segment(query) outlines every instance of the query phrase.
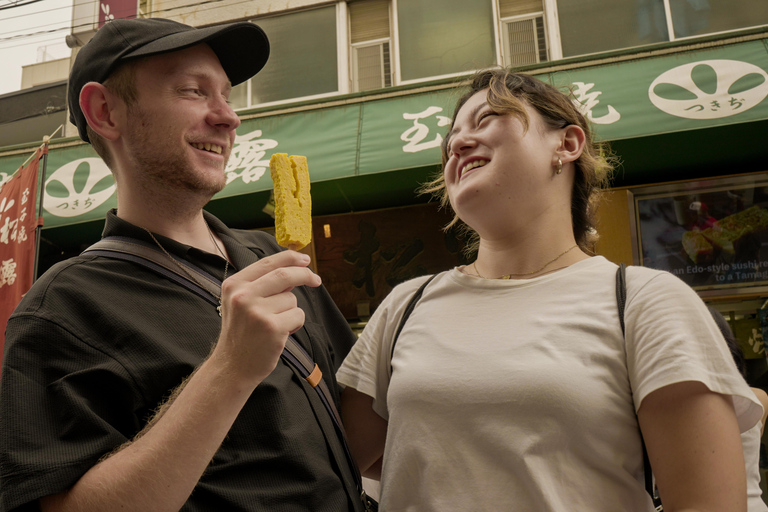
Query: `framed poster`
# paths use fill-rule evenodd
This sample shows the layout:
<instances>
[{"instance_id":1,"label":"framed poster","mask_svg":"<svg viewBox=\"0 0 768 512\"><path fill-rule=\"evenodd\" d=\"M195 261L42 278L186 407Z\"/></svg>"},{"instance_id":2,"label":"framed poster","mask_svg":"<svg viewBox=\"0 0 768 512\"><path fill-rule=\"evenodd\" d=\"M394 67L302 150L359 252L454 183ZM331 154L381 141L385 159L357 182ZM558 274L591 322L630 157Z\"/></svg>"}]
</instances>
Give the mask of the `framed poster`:
<instances>
[{"instance_id":1,"label":"framed poster","mask_svg":"<svg viewBox=\"0 0 768 512\"><path fill-rule=\"evenodd\" d=\"M632 191L630 210L634 218L633 226L636 245L635 263L671 272L697 290L729 290L729 294L758 292L754 287L768 286L768 173L704 180L638 188Z\"/></svg>"}]
</instances>

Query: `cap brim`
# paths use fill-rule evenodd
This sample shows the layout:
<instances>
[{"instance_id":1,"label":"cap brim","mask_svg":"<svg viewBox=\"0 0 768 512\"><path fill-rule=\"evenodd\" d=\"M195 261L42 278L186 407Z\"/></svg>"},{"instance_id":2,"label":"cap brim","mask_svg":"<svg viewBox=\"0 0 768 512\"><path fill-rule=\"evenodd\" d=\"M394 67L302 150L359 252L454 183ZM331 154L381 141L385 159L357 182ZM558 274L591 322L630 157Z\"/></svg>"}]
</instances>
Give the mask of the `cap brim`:
<instances>
[{"instance_id":1,"label":"cap brim","mask_svg":"<svg viewBox=\"0 0 768 512\"><path fill-rule=\"evenodd\" d=\"M158 39L124 55L123 59L155 55L184 49L206 42L216 54L232 85L236 85L249 79L261 70L265 65L269 56L270 48L267 36L261 28L251 22L240 22L174 33Z\"/></svg>"}]
</instances>

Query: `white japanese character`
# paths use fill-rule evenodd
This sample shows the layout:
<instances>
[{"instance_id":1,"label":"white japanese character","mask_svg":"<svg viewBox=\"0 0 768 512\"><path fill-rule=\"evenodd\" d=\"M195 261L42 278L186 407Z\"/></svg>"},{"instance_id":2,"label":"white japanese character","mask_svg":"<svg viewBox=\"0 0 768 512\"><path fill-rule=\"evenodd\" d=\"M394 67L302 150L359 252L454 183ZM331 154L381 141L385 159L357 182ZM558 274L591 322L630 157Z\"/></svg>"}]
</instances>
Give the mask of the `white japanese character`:
<instances>
[{"instance_id":1,"label":"white japanese character","mask_svg":"<svg viewBox=\"0 0 768 512\"><path fill-rule=\"evenodd\" d=\"M0 242L7 245L9 242L11 232L13 228L14 223L12 223L9 217L5 217L0 222L4 222L0 227Z\"/></svg>"},{"instance_id":2,"label":"white japanese character","mask_svg":"<svg viewBox=\"0 0 768 512\"><path fill-rule=\"evenodd\" d=\"M0 287L1 287L7 284L9 285L13 285L16 279L16 270L17 264L13 259L2 261L0 268Z\"/></svg>"},{"instance_id":3,"label":"white japanese character","mask_svg":"<svg viewBox=\"0 0 768 512\"><path fill-rule=\"evenodd\" d=\"M266 154L267 150L275 149L278 145L278 142L271 139L259 139L262 134L262 130L256 130L247 134L236 137L235 142L226 171L227 178L226 183L228 184L238 178L242 179L244 183L250 183L259 180L265 173L269 166L269 160L262 160Z\"/></svg>"},{"instance_id":4,"label":"white japanese character","mask_svg":"<svg viewBox=\"0 0 768 512\"><path fill-rule=\"evenodd\" d=\"M599 117L593 117L592 110L599 102L597 98L602 92L598 91L588 92L596 84L592 83L574 82L573 85L577 87L573 92L575 96L574 104L589 120L596 124L611 124L620 120L620 113L612 106L608 104L608 113Z\"/></svg>"},{"instance_id":5,"label":"white japanese character","mask_svg":"<svg viewBox=\"0 0 768 512\"><path fill-rule=\"evenodd\" d=\"M408 143L403 147L403 152L413 153L437 147L439 147L443 139L439 132L432 141L422 142L429 134L429 127L418 121L427 118L443 110L442 108L435 106L430 106L425 110L415 114L403 113L403 118L407 120L413 120L413 126L401 134L401 140ZM443 116L437 116L438 126L445 126L450 124L450 118Z\"/></svg>"}]
</instances>

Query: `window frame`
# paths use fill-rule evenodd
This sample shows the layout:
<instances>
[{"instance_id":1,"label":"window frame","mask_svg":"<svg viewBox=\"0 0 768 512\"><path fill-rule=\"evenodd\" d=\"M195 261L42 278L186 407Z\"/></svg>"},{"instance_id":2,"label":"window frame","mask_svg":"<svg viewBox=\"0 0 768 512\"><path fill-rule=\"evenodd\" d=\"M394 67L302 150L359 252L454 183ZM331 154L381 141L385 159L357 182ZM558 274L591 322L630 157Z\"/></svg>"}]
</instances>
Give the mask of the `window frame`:
<instances>
[{"instance_id":1,"label":"window frame","mask_svg":"<svg viewBox=\"0 0 768 512\"><path fill-rule=\"evenodd\" d=\"M351 43L352 36L351 35L351 18L349 14L346 0L341 0L339 3L343 4L345 25L345 31L346 41L345 48L347 49L346 62L348 62L348 73L346 82L348 88L348 92L363 93L376 89L361 91L356 90L354 82L356 59L355 49L368 46L380 44L385 42L389 44L390 64L390 78L391 86L382 88L391 88L400 85L397 78L399 74L395 66L395 26L393 0L388 0L389 37L365 41L357 43Z\"/></svg>"},{"instance_id":2,"label":"window frame","mask_svg":"<svg viewBox=\"0 0 768 512\"><path fill-rule=\"evenodd\" d=\"M508 23L524 21L533 21L535 26L534 19L542 17L542 28L544 32L544 37L547 55L547 60L543 61L539 60L538 51L536 56L537 62L534 64L539 64L542 62L551 62L549 48L549 41L547 29L546 18L544 11L531 13L503 18L499 18L499 40L504 44L500 44L501 48L502 66L512 66L512 64L507 62L512 58L508 54L509 50L508 37L508 31L505 27Z\"/></svg>"},{"instance_id":3,"label":"window frame","mask_svg":"<svg viewBox=\"0 0 768 512\"><path fill-rule=\"evenodd\" d=\"M351 44L350 47L350 92L365 92L385 88L391 88L394 84L393 76L390 76L391 85L389 86L383 85L382 87L373 89L357 90L355 82L357 71L357 54L355 50L363 48L378 46L385 44L389 44L390 48L389 52L390 56L390 75L393 75L392 70L392 49L391 38L380 38L378 39L365 41ZM382 75L384 75L384 70L382 70Z\"/></svg>"}]
</instances>

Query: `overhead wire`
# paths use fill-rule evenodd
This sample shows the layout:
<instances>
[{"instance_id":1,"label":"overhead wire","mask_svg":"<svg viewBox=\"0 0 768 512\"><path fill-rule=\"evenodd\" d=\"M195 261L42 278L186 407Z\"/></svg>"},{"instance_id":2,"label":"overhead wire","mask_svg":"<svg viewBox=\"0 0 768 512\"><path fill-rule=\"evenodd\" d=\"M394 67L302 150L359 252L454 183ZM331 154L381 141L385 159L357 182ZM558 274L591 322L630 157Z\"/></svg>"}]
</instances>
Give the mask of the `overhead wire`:
<instances>
[{"instance_id":1,"label":"overhead wire","mask_svg":"<svg viewBox=\"0 0 768 512\"><path fill-rule=\"evenodd\" d=\"M5 16L4 9L7 13L8 7L19 8L27 6L36 1L28 1L22 4L17 3L11 6L7 5L0 7L0 22L4 25L18 25L20 21L30 16L35 16L36 21L42 15L55 13L59 10L61 15L60 19L37 25L33 27L25 27L21 29L27 31L22 33L9 27L3 34L7 36L0 39L0 51L32 45L39 46L50 46L57 43L63 45L64 41L63 35L53 35L56 33L70 30L72 22L71 15L72 3L44 9L39 9L19 15ZM51 27L47 30L30 33L29 30ZM70 12L69 15L64 9Z\"/></svg>"},{"instance_id":2,"label":"overhead wire","mask_svg":"<svg viewBox=\"0 0 768 512\"><path fill-rule=\"evenodd\" d=\"M14 19L41 14L50 13L57 10L66 9L72 9L72 4L64 6L57 7L35 12L22 14L15 16L3 17L2 20L3 21Z\"/></svg>"},{"instance_id":3,"label":"overhead wire","mask_svg":"<svg viewBox=\"0 0 768 512\"><path fill-rule=\"evenodd\" d=\"M89 22L76 25L24 34L19 34L8 37L0 37L0 43L26 37L31 37L67 29L75 29L88 27L92 25L92 22ZM203 0L199 2L150 11L154 15L172 11L211 4L218 4L224 0ZM237 2L229 2L224 6L213 6L209 9L202 9L202 11L206 11L220 7L231 7L240 4L249 3L253 0L242 0ZM80 5L86 5L89 3L96 3L100 0L95 0L92 2L86 2ZM44 13L49 11L37 11L34 13L28 15ZM84 20L91 17L83 17ZM31 0L36 2L42 0ZM63 7L71 9L73 7ZM24 14L17 17L25 16Z\"/></svg>"},{"instance_id":4,"label":"overhead wire","mask_svg":"<svg viewBox=\"0 0 768 512\"><path fill-rule=\"evenodd\" d=\"M22 3L17 3L9 5L4 6L0 6L0 11L15 8L21 7L32 4L42 1L43 0L28 0Z\"/></svg>"}]
</instances>

